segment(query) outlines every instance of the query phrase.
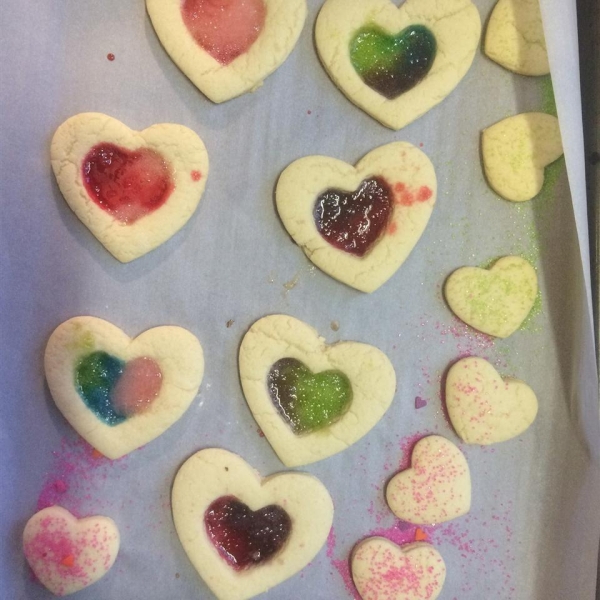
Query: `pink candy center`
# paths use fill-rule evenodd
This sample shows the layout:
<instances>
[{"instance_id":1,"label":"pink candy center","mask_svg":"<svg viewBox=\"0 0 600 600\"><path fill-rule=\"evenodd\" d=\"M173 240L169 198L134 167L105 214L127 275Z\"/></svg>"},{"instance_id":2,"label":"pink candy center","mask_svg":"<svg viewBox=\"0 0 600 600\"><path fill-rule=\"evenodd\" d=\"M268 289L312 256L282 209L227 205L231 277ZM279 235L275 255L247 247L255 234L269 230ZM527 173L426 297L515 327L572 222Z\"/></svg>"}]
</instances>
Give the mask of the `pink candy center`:
<instances>
[{"instance_id":1,"label":"pink candy center","mask_svg":"<svg viewBox=\"0 0 600 600\"><path fill-rule=\"evenodd\" d=\"M156 361L148 357L139 357L128 362L122 375L118 380L111 394L111 401L116 412L122 415L127 416L141 413L148 409L159 393L162 385L162 373Z\"/></svg>"}]
</instances>

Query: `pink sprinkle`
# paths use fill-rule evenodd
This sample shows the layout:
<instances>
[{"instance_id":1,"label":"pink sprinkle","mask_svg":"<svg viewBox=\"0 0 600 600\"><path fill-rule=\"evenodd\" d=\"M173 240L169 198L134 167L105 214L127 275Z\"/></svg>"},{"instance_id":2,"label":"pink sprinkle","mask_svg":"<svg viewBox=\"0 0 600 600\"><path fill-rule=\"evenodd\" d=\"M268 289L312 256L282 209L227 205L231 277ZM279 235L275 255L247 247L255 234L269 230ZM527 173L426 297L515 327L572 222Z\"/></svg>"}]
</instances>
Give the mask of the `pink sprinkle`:
<instances>
[{"instance_id":1,"label":"pink sprinkle","mask_svg":"<svg viewBox=\"0 0 600 600\"><path fill-rule=\"evenodd\" d=\"M196 182L200 181L202 176L201 172L197 170L193 170L191 173L191 177L194 182Z\"/></svg>"},{"instance_id":2,"label":"pink sprinkle","mask_svg":"<svg viewBox=\"0 0 600 600\"><path fill-rule=\"evenodd\" d=\"M419 409L423 408L427 406L427 401L419 396L418 395L415 399L415 409Z\"/></svg>"}]
</instances>

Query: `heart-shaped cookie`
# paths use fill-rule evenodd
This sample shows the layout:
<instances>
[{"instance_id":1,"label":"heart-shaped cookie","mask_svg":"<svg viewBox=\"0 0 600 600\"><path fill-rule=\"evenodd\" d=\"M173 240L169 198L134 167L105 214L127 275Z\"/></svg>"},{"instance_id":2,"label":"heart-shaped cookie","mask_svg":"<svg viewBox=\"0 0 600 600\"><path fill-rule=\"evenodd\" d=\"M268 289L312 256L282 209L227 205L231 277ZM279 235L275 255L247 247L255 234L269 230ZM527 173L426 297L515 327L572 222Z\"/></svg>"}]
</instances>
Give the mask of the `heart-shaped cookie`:
<instances>
[{"instance_id":1,"label":"heart-shaped cookie","mask_svg":"<svg viewBox=\"0 0 600 600\"><path fill-rule=\"evenodd\" d=\"M149 252L167 240L183 227L193 214L203 193L208 175L208 156L203 142L193 131L181 125L169 124L154 125L140 132L133 131L119 121L101 113L82 113L68 119L56 130L51 145L51 162L60 190L71 209L113 256L122 262L129 262Z\"/></svg>"},{"instance_id":2,"label":"heart-shaped cookie","mask_svg":"<svg viewBox=\"0 0 600 600\"><path fill-rule=\"evenodd\" d=\"M480 17L476 7L470 0L407 0L399 8L390 0L326 0L319 14L316 25L316 45L323 65L335 83L351 101L386 126L398 130L418 118L442 101L454 89L469 70L478 47L481 31Z\"/></svg>"},{"instance_id":3,"label":"heart-shaped cookie","mask_svg":"<svg viewBox=\"0 0 600 600\"><path fill-rule=\"evenodd\" d=\"M472 327L486 334L501 338L506 338L519 329L534 305L538 291L538 287L536 271L528 261L518 256L507 256L498 260L488 269L473 267L463 267L453 272L446 281L444 288L444 294L449 307L457 317Z\"/></svg>"},{"instance_id":4,"label":"heart-shaped cookie","mask_svg":"<svg viewBox=\"0 0 600 600\"><path fill-rule=\"evenodd\" d=\"M465 443L487 445L505 441L520 435L534 422L538 409L538 401L532 389L522 381L511 378L502 378L491 364L482 358L468 357L457 362L449 370L446 381L446 404L449 416L455 430Z\"/></svg>"},{"instance_id":5,"label":"heart-shaped cookie","mask_svg":"<svg viewBox=\"0 0 600 600\"><path fill-rule=\"evenodd\" d=\"M429 544L423 543L408 544L401 547L382 537L371 537L360 542L353 551L351 559L352 576L356 587L363 600L435 600L442 591L446 575L446 567L443 559L437 550Z\"/></svg>"},{"instance_id":6,"label":"heart-shaped cookie","mask_svg":"<svg viewBox=\"0 0 600 600\"><path fill-rule=\"evenodd\" d=\"M114 563L118 553L120 542L119 530L112 519L102 516L95 516L78 519L66 510L57 506L52 506L37 513L27 522L23 535L23 545L25 557L36 577L49 591L58 596L72 594L96 582L108 572Z\"/></svg>"},{"instance_id":7,"label":"heart-shaped cookie","mask_svg":"<svg viewBox=\"0 0 600 600\"><path fill-rule=\"evenodd\" d=\"M411 467L401 472L392 478L386 487L386 499L391 510L400 519L418 525L432 525L452 520L469 512L471 504L471 481L469 467L463 454L452 442L440 436L432 435L419 440L412 451Z\"/></svg>"},{"instance_id":8,"label":"heart-shaped cookie","mask_svg":"<svg viewBox=\"0 0 600 600\"><path fill-rule=\"evenodd\" d=\"M95 448L108 458L116 459L147 443L160 435L181 417L197 394L203 376L204 364L202 348L196 337L183 328L167 326L150 329L133 339L109 322L92 317L75 317L61 324L50 336L45 353L45 369L48 385L56 405L76 431Z\"/></svg>"},{"instance_id":9,"label":"heart-shaped cookie","mask_svg":"<svg viewBox=\"0 0 600 600\"><path fill-rule=\"evenodd\" d=\"M283 473L263 479L239 456L220 449L206 449L195 454L184 463L177 474L172 488L172 506L175 525L181 542L192 564L219 600L245 600L263 592L289 578L305 567L324 545L332 525L333 504L328 492L321 482L311 475L300 473Z\"/></svg>"},{"instance_id":10,"label":"heart-shaped cookie","mask_svg":"<svg viewBox=\"0 0 600 600\"><path fill-rule=\"evenodd\" d=\"M323 156L310 156L299 159L285 169L278 182L276 192L277 209L287 231L314 264L331 276L348 285L364 292L372 292L388 280L404 262L420 238L429 220L436 200L437 182L433 166L425 154L408 142L395 142L375 149L365 156L355 167L336 159Z\"/></svg>"},{"instance_id":11,"label":"heart-shaped cookie","mask_svg":"<svg viewBox=\"0 0 600 600\"><path fill-rule=\"evenodd\" d=\"M146 0L147 10L155 30L163 46L172 59L191 81L213 102L220 103L255 89L284 62L293 49L301 33L306 16L306 0Z\"/></svg>"},{"instance_id":12,"label":"heart-shaped cookie","mask_svg":"<svg viewBox=\"0 0 600 600\"><path fill-rule=\"evenodd\" d=\"M541 191L544 180L545 167L558 159L563 153L562 143L558 118L544 113L524 113L503 120L484 130L481 138L483 163L487 181L494 191L507 200L520 202L532 199Z\"/></svg>"},{"instance_id":13,"label":"heart-shaped cookie","mask_svg":"<svg viewBox=\"0 0 600 600\"><path fill-rule=\"evenodd\" d=\"M540 7L540 0L499 0L492 12L488 22L485 40L485 52L488 57L507 69L519 74L532 76L549 74L550 70Z\"/></svg>"},{"instance_id":14,"label":"heart-shaped cookie","mask_svg":"<svg viewBox=\"0 0 600 600\"><path fill-rule=\"evenodd\" d=\"M255 322L245 336L240 347L239 364L241 383L248 405L265 436L285 466L305 465L320 460L344 450L371 430L390 406L395 392L396 379L394 369L386 355L373 346L355 342L341 342L328 346L315 330L301 321L285 315L271 315Z\"/></svg>"}]
</instances>

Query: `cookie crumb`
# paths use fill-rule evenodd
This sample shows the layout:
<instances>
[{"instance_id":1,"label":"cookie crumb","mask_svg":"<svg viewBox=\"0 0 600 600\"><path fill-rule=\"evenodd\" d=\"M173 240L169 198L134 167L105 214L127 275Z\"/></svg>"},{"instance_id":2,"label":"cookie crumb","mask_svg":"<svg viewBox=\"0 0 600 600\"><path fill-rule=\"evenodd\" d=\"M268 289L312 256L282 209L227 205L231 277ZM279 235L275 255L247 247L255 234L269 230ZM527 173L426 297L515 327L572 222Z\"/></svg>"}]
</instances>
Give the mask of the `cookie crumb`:
<instances>
[{"instance_id":1,"label":"cookie crumb","mask_svg":"<svg viewBox=\"0 0 600 600\"><path fill-rule=\"evenodd\" d=\"M176 573L175 576L176 579L179 579L180 578L180 574L178 573Z\"/></svg>"},{"instance_id":2,"label":"cookie crumb","mask_svg":"<svg viewBox=\"0 0 600 600\"><path fill-rule=\"evenodd\" d=\"M283 284L283 288L284 287L286 291L290 291L296 287L299 281L300 277L300 272L297 272L291 280Z\"/></svg>"},{"instance_id":3,"label":"cookie crumb","mask_svg":"<svg viewBox=\"0 0 600 600\"><path fill-rule=\"evenodd\" d=\"M340 325L338 321L334 320L335 321L331 321L330 326L331 330L335 332L336 332L340 329Z\"/></svg>"},{"instance_id":4,"label":"cookie crumb","mask_svg":"<svg viewBox=\"0 0 600 600\"><path fill-rule=\"evenodd\" d=\"M227 328L231 328L235 321L232 319L231 319L227 321L226 326Z\"/></svg>"}]
</instances>

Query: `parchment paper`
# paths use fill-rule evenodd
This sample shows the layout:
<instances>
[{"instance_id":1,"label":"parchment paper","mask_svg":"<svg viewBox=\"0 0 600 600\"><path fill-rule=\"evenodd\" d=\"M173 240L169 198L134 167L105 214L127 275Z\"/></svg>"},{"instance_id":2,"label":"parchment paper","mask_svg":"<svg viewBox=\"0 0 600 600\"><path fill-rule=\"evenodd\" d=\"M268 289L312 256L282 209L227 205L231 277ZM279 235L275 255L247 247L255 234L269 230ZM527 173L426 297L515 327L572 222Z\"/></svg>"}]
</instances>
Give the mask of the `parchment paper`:
<instances>
[{"instance_id":1,"label":"parchment paper","mask_svg":"<svg viewBox=\"0 0 600 600\"><path fill-rule=\"evenodd\" d=\"M1 372L0 425L0 599L50 598L31 578L21 553L20 538L24 524L38 506L53 500L81 515L99 513L114 517L122 532L122 549L114 569L102 582L78 594L78 599L183 600L212 597L189 563L175 535L168 503L171 484L179 464L201 447L218 446L237 452L265 475L284 470L265 439L259 435L240 391L236 356L241 337L254 320L268 313L287 313L314 325L328 340L349 339L375 344L389 355L398 374L398 391L390 412L368 436L343 453L305 469L328 485L337 508L330 542L306 570L263 596L270 599L311 598L326 600L352 598L341 576L354 543L376 530L396 538L412 531L396 524L383 499L385 483L405 461L412 440L432 431L459 442L444 418L441 394L445 369L460 356L476 354L491 360L503 374L525 379L539 395L541 413L533 427L520 438L489 449L465 447L475 487L470 515L425 532L445 558L449 572L442 600L586 600L594 597L600 528L598 475L594 462L599 450L597 384L586 282L586 219L578 151L580 142L574 2L543 0L575 209L574 213L563 161L550 168L549 183L538 199L520 206L500 200L485 184L478 155L480 130L513 113L550 108L548 78L526 78L509 73L480 54L462 83L446 101L400 132L389 131L349 103L325 75L313 47L312 30L320 1L309 0L310 12L301 40L291 57L257 92L217 107L205 99L166 56L154 33L141 2L5 0L1 11L0 78L0 198ZM285 233L273 206L273 190L279 173L292 161L307 154L327 154L353 163L377 145L404 139L422 147L437 168L439 200L424 237L399 272L373 296L355 292L314 269ZM50 169L47 146L56 127L69 116L82 111L104 111L138 130L157 122L178 122L197 130L209 148L211 171L202 204L184 230L150 255L124 266L113 259L74 216L60 195ZM108 319L132 335L159 324L178 324L198 335L206 353L206 372L200 395L183 419L158 439L117 463L93 458L56 409L43 380L42 355L49 333L63 320L82 313ZM485 264L499 255L522 254L536 263L541 285L541 304L524 329L503 342L479 335L453 319L440 294L445 277L458 266ZM494 0L477 0L484 23ZM417 411L416 396L428 403Z\"/></svg>"}]
</instances>

